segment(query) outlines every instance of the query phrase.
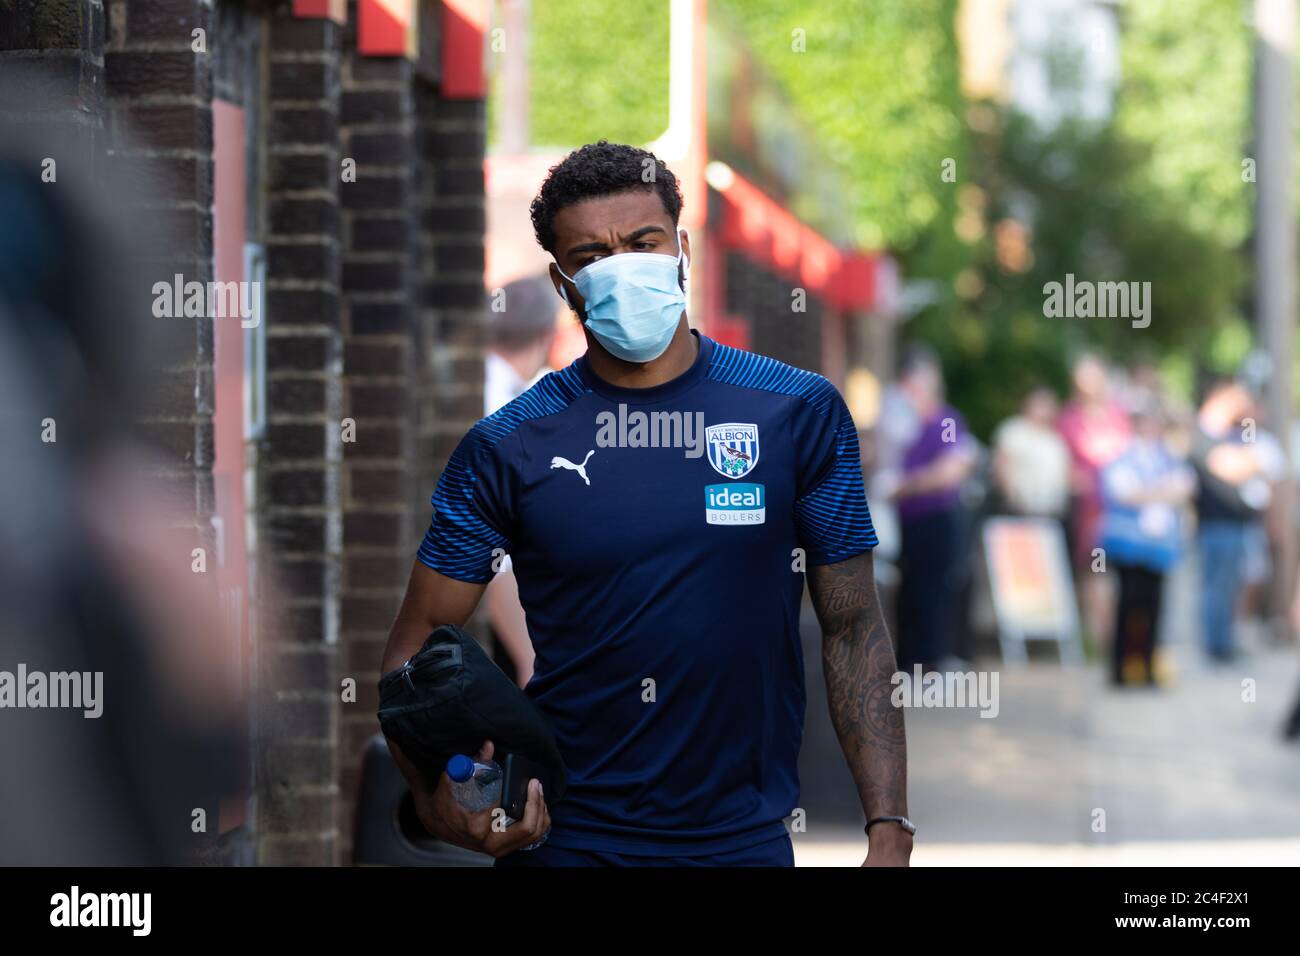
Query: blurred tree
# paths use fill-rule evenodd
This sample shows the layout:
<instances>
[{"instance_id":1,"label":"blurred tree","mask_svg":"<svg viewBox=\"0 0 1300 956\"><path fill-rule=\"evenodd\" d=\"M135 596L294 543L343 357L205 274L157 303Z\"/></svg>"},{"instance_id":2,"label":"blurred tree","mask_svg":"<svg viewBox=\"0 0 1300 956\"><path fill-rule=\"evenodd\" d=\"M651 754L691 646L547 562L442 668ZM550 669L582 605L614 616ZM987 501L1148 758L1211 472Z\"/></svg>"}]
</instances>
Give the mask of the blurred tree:
<instances>
[{"instance_id":1,"label":"blurred tree","mask_svg":"<svg viewBox=\"0 0 1300 956\"><path fill-rule=\"evenodd\" d=\"M599 139L644 145L663 133L669 122L670 20L667 3L609 3L602 0L531 0L529 64L532 76L529 107L532 144L544 148L570 149ZM498 89L494 81L490 92L489 111L494 110ZM489 70L495 65L489 54Z\"/></svg>"},{"instance_id":2,"label":"blurred tree","mask_svg":"<svg viewBox=\"0 0 1300 956\"><path fill-rule=\"evenodd\" d=\"M1251 346L1250 290L1246 283L1252 263L1248 245L1252 233L1255 172L1252 151L1253 38L1250 3L1239 0L1151 0L1124 8L1123 81L1115 114L1119 135L1149 148L1149 157L1130 182L1132 190L1157 203L1165 214L1221 250L1241 249L1240 273L1219 302L1221 310L1209 336L1189 338L1191 364L1198 373L1233 373ZM1165 353L1165 366L1187 358L1174 347Z\"/></svg>"},{"instance_id":3,"label":"blurred tree","mask_svg":"<svg viewBox=\"0 0 1300 956\"><path fill-rule=\"evenodd\" d=\"M856 240L865 247L909 250L922 241L934 246L933 226L952 219L953 185L941 179L946 159L961 173L967 160L955 32L955 0L712 0L711 13L736 29L761 63L787 90L791 102L843 176L845 204L853 210ZM669 3L611 4L595 0L531 0L532 143L568 149L597 138L644 144L661 135L668 123Z\"/></svg>"},{"instance_id":4,"label":"blurred tree","mask_svg":"<svg viewBox=\"0 0 1300 956\"><path fill-rule=\"evenodd\" d=\"M1132 189L1146 193L1197 234L1211 236L1226 245L1241 245L1250 235L1253 186L1243 178L1243 160L1249 159L1252 83L1252 33L1248 22L1249 4L1238 0L1148 0L1123 7L1122 81L1116 105L1115 126L1119 137L1150 147L1147 159L1133 174Z\"/></svg>"},{"instance_id":5,"label":"blurred tree","mask_svg":"<svg viewBox=\"0 0 1300 956\"><path fill-rule=\"evenodd\" d=\"M976 433L987 437L1030 385L1042 381L1065 391L1070 354L1086 346L1098 347L1123 361L1150 360L1189 383L1194 369L1231 370L1251 341L1243 310L1253 187L1248 180L1251 55L1250 29L1241 0L1151 0L1122 6L1121 79L1109 123L1070 122L1045 132L1001 105L966 102L961 93L955 23L959 0L711 0L711 16L735 29L777 80L841 176L858 244L894 251L907 279L941 291L905 328L905 335L930 341L946 362L952 400L965 411ZM590 0L532 0L533 143L569 147L601 137L643 143L657 137L668 124L668 4L606 4ZM1043 285L1063 281L1068 272L1083 280L1151 282L1151 325L1138 330L1125 320L1045 318Z\"/></svg>"},{"instance_id":6,"label":"blurred tree","mask_svg":"<svg viewBox=\"0 0 1300 956\"><path fill-rule=\"evenodd\" d=\"M857 242L866 247L908 251L940 224L951 223L953 185L942 180L945 159L951 160L960 174L967 159L955 31L956 0L712 0L743 33L762 65L784 84L793 103L843 174L845 204L854 211Z\"/></svg>"},{"instance_id":7,"label":"blurred tree","mask_svg":"<svg viewBox=\"0 0 1300 956\"><path fill-rule=\"evenodd\" d=\"M1026 118L990 104L973 104L967 115L975 139L971 181L959 190L957 232L975 243L976 265L951 277L952 295L918 315L907 333L930 341L945 359L953 402L964 410L976 432L986 437L1032 383L1044 380L1066 391L1070 356L1085 347L1099 348L1122 364L1152 360L1171 378L1190 388L1195 371L1233 371L1244 354L1251 336L1241 308L1250 264L1244 249L1250 233L1253 186L1247 181L1251 66L1249 28L1238 0L1155 0L1122 8L1122 77L1109 123L1066 122L1050 132L1038 129ZM1151 282L1151 323L1141 330L1125 320L1044 317L1045 283L1063 281L1070 272L1079 280ZM1028 255L1008 258L1006 236L1029 235ZM918 275L920 262L912 260L909 275Z\"/></svg>"},{"instance_id":8,"label":"blurred tree","mask_svg":"<svg viewBox=\"0 0 1300 956\"><path fill-rule=\"evenodd\" d=\"M1211 362L1217 337L1240 321L1236 303L1243 287L1245 265L1237 236L1198 231L1168 194L1143 186L1152 161L1151 147L1123 137L1114 123L1098 127L1068 121L1048 133L1037 129L1023 116L1009 112L977 140L976 181L969 186L990 225L977 242L976 265L955 277L953 297L926 310L912 323L909 333L933 343L946 363L953 403L963 409L977 435L988 436L999 421L1013 412L1027 387L1042 380L1066 391L1070 357L1085 347L1100 349L1125 365L1183 353ZM1069 273L1078 281L1150 283L1149 326L1139 329L1127 318L1054 318L1045 316L1046 284L1065 281ZM1008 253L1006 235L1023 231L1032 238L1025 253Z\"/></svg>"}]
</instances>

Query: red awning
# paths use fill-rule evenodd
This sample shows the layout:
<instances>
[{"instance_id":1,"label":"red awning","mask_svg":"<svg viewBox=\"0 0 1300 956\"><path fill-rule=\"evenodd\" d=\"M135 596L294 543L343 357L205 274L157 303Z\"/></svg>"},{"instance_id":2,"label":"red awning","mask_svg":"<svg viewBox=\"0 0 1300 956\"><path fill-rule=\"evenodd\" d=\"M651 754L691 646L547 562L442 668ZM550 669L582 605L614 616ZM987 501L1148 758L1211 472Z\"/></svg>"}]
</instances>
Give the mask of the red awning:
<instances>
[{"instance_id":1,"label":"red awning","mask_svg":"<svg viewBox=\"0 0 1300 956\"><path fill-rule=\"evenodd\" d=\"M715 187L723 199L722 221L718 232L722 245L799 285L839 310L875 311L881 309L879 272L885 260L884 254L840 249L744 178L731 171L724 186Z\"/></svg>"},{"instance_id":2,"label":"red awning","mask_svg":"<svg viewBox=\"0 0 1300 956\"><path fill-rule=\"evenodd\" d=\"M381 56L407 56L413 58L418 55L415 27L417 12L417 0L358 0L357 49L362 55Z\"/></svg>"},{"instance_id":3,"label":"red awning","mask_svg":"<svg viewBox=\"0 0 1300 956\"><path fill-rule=\"evenodd\" d=\"M484 57L485 37L489 20L488 0L444 0L442 7L441 34L441 79L442 95L448 99L485 99L487 91Z\"/></svg>"},{"instance_id":4,"label":"red awning","mask_svg":"<svg viewBox=\"0 0 1300 956\"><path fill-rule=\"evenodd\" d=\"M449 99L481 99L486 97L484 46L489 17L488 0L443 0L436 4L429 4L441 18L441 83L443 96ZM357 0L357 49L362 55L419 58L418 19L422 0ZM293 14L301 18L328 18L344 24L347 14L347 0L293 0Z\"/></svg>"},{"instance_id":5,"label":"red awning","mask_svg":"<svg viewBox=\"0 0 1300 956\"><path fill-rule=\"evenodd\" d=\"M340 23L346 22L347 10L347 0L293 0L292 13L299 18L320 18L331 19Z\"/></svg>"}]
</instances>

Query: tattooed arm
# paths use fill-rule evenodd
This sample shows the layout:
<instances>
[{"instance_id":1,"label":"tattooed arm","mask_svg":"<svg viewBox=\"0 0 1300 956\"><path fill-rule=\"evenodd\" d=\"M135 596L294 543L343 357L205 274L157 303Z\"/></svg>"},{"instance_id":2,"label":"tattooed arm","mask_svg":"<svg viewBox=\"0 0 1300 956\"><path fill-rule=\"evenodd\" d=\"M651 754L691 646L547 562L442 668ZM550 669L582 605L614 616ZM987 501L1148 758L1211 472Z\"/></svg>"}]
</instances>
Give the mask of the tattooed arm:
<instances>
[{"instance_id":1,"label":"tattooed arm","mask_svg":"<svg viewBox=\"0 0 1300 956\"><path fill-rule=\"evenodd\" d=\"M871 552L832 565L810 566L806 577L823 634L823 662L832 722L853 776L867 820L887 814L906 816L906 745L902 712L891 704L892 676L896 670L895 656L876 592ZM876 824L872 829L866 865L907 865L912 845L911 835L893 822Z\"/></svg>"}]
</instances>

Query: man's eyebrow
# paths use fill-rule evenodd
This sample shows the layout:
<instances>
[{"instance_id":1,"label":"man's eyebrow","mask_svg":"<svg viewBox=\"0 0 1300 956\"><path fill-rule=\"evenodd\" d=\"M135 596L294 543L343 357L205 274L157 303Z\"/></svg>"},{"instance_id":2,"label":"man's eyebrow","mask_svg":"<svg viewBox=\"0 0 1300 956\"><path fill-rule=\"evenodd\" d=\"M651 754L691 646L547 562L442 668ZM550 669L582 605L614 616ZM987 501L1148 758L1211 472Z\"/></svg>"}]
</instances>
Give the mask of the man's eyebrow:
<instances>
[{"instance_id":1,"label":"man's eyebrow","mask_svg":"<svg viewBox=\"0 0 1300 956\"><path fill-rule=\"evenodd\" d=\"M659 233L666 234L666 230L657 225L649 225L640 228L622 239L623 243L630 243L650 233Z\"/></svg>"},{"instance_id":2,"label":"man's eyebrow","mask_svg":"<svg viewBox=\"0 0 1300 956\"><path fill-rule=\"evenodd\" d=\"M574 246L569 249L567 254L571 256L581 253L607 251L611 247L602 241L595 241ZM666 230L662 226L656 225L650 225L639 228L621 239L621 243L630 243L650 233L661 233L666 234Z\"/></svg>"}]
</instances>

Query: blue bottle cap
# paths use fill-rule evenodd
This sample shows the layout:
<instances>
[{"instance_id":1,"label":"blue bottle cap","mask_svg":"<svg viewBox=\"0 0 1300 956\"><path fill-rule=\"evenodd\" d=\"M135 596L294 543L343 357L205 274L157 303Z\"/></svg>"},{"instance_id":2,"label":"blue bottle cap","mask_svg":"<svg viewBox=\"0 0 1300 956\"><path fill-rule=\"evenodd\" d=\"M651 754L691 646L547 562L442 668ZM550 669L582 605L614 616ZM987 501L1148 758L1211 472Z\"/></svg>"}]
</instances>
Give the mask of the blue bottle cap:
<instances>
[{"instance_id":1,"label":"blue bottle cap","mask_svg":"<svg viewBox=\"0 0 1300 956\"><path fill-rule=\"evenodd\" d=\"M457 754L449 759L446 769L448 775L454 782L464 782L473 776L475 764L472 758L463 754Z\"/></svg>"}]
</instances>

